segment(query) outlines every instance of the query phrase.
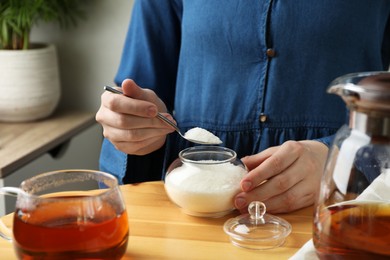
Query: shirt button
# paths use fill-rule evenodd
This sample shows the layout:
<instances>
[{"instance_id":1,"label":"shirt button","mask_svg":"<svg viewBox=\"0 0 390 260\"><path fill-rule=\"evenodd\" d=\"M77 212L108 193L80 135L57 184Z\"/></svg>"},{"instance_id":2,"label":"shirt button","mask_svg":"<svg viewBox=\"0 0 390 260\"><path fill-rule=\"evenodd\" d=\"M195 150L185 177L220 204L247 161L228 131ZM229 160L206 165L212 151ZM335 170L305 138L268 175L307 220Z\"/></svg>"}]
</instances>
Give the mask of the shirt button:
<instances>
[{"instance_id":1,"label":"shirt button","mask_svg":"<svg viewBox=\"0 0 390 260\"><path fill-rule=\"evenodd\" d=\"M270 48L266 50L266 55L270 58L275 57L276 53L274 49Z\"/></svg>"},{"instance_id":2,"label":"shirt button","mask_svg":"<svg viewBox=\"0 0 390 260\"><path fill-rule=\"evenodd\" d=\"M267 116L265 114L261 114L259 117L259 121L262 123L266 122L267 120Z\"/></svg>"}]
</instances>

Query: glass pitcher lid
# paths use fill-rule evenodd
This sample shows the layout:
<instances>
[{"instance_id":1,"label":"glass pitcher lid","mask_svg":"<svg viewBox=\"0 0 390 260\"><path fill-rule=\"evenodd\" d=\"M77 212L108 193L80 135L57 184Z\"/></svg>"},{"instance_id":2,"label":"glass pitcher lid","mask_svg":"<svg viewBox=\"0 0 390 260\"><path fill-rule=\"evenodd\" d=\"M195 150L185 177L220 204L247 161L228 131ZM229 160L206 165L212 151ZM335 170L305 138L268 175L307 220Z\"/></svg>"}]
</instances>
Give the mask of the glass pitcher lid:
<instances>
[{"instance_id":1,"label":"glass pitcher lid","mask_svg":"<svg viewBox=\"0 0 390 260\"><path fill-rule=\"evenodd\" d=\"M266 213L266 207L264 203L257 201L253 201L248 207L248 214L241 215L235 218L232 218L226 221L224 225L224 232L229 235L232 243L237 246L250 249L266 249L278 247L284 243L286 237L290 234L292 229L290 224L282 218L275 216Z\"/></svg>"},{"instance_id":2,"label":"glass pitcher lid","mask_svg":"<svg viewBox=\"0 0 390 260\"><path fill-rule=\"evenodd\" d=\"M328 92L341 96L350 108L358 110L369 111L386 111L387 114L390 109L390 72L384 71L377 71L375 72L363 72L348 74L335 79L330 85Z\"/></svg>"}]
</instances>

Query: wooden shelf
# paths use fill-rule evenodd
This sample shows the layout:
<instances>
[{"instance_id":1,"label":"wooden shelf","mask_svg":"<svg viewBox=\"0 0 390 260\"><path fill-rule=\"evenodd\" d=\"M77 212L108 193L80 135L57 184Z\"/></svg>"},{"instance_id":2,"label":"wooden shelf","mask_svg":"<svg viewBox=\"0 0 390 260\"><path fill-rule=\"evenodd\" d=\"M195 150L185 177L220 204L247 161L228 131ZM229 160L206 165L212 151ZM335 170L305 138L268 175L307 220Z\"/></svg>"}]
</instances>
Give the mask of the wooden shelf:
<instances>
[{"instance_id":1,"label":"wooden shelf","mask_svg":"<svg viewBox=\"0 0 390 260\"><path fill-rule=\"evenodd\" d=\"M21 167L54 148L69 140L82 131L96 123L95 118L95 114L90 112L74 111L64 111L56 113L47 119L38 121L23 123L8 123L0 122L0 178L3 178L10 174Z\"/></svg>"}]
</instances>

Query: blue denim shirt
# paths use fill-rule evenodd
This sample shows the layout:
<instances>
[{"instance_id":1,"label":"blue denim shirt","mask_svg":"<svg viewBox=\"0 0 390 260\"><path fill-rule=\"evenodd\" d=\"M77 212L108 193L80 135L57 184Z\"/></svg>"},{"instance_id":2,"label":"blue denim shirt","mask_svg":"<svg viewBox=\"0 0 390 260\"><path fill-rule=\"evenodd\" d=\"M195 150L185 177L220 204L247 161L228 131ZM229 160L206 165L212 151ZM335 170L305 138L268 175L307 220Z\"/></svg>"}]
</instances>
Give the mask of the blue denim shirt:
<instances>
[{"instance_id":1,"label":"blue denim shirt","mask_svg":"<svg viewBox=\"0 0 390 260\"><path fill-rule=\"evenodd\" d=\"M222 139L223 145L236 151L239 157L257 153L271 146L279 145L288 140L314 139L329 144L332 135L346 122L347 114L346 108L341 98L325 93L329 83L337 77L351 72L385 70L389 68L390 48L390 0L340 0L336 1L322 0L212 0L185 0L181 1L149 0L135 2L131 22L125 44L122 59L115 81L118 86L125 78L132 78L142 87L153 89L165 103L183 131L196 126L207 129ZM164 147L150 155L142 156L130 156L116 150L108 140L103 142L100 164L102 170L113 174L122 182L125 175L124 182L136 182L162 178L166 167L177 156L179 151L191 145L174 134L170 134Z\"/></svg>"}]
</instances>

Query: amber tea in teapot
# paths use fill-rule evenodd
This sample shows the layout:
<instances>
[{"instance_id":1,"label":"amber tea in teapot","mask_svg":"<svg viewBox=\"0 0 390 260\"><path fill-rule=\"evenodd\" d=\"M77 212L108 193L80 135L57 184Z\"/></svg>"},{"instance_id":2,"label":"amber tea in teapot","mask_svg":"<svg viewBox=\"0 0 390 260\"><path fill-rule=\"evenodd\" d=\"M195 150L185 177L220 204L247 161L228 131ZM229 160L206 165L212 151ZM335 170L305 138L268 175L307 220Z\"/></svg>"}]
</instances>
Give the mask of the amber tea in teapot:
<instances>
[{"instance_id":1,"label":"amber tea in teapot","mask_svg":"<svg viewBox=\"0 0 390 260\"><path fill-rule=\"evenodd\" d=\"M322 259L333 259L337 255L341 255L345 259L389 259L390 251L389 243L390 217L390 206L382 203L350 203L352 204L335 205L323 210L318 217L317 224L323 227L322 232L315 230L315 240Z\"/></svg>"}]
</instances>

